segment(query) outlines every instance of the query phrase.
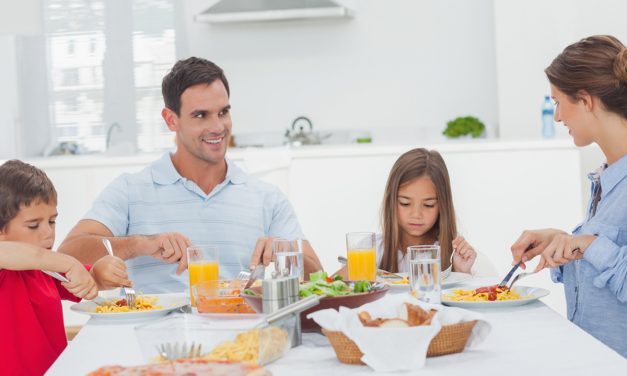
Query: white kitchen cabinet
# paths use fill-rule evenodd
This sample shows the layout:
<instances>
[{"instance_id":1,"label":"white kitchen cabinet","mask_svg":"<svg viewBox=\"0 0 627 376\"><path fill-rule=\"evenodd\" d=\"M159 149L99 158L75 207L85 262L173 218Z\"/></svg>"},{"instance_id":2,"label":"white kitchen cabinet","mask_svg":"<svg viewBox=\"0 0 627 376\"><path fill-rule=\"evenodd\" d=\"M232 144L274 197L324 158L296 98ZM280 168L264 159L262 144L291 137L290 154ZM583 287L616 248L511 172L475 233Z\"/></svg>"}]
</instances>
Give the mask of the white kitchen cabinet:
<instances>
[{"instance_id":1,"label":"white kitchen cabinet","mask_svg":"<svg viewBox=\"0 0 627 376\"><path fill-rule=\"evenodd\" d=\"M453 142L435 145L359 145L234 150L229 150L228 156L251 174L280 187L289 197L305 232L319 255L325 269L333 271L340 267L335 258L345 253L345 233L351 231L379 231L380 206L389 170L399 155L413 147L425 147L440 151L449 168L459 230L475 248L491 261L501 276L508 271L511 261L509 248L524 229L550 227L571 230L582 217L582 189L581 152L568 141L499 142L482 140L467 142ZM107 158L96 156L50 158L30 162L46 171L56 186L59 196L59 216L57 228L57 245L88 209L92 201L111 180L122 173L139 171L160 155L139 155L141 156ZM564 300L561 286L551 282L546 271L525 280L525 284L549 288L552 292L544 301L559 312L564 313Z\"/></svg>"}]
</instances>

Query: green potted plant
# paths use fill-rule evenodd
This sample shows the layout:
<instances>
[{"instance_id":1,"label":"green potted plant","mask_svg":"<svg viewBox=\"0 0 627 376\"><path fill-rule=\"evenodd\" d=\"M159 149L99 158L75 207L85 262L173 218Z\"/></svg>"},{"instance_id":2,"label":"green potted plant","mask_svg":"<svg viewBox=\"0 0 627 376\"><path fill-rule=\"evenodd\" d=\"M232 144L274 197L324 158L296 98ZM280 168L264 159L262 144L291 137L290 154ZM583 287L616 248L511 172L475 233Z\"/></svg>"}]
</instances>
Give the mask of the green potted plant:
<instances>
[{"instance_id":1,"label":"green potted plant","mask_svg":"<svg viewBox=\"0 0 627 376\"><path fill-rule=\"evenodd\" d=\"M448 122L446 127L442 134L450 138L457 138L469 135L473 138L478 138L484 135L485 131L485 125L478 118L470 116L464 117L458 117L455 119Z\"/></svg>"}]
</instances>

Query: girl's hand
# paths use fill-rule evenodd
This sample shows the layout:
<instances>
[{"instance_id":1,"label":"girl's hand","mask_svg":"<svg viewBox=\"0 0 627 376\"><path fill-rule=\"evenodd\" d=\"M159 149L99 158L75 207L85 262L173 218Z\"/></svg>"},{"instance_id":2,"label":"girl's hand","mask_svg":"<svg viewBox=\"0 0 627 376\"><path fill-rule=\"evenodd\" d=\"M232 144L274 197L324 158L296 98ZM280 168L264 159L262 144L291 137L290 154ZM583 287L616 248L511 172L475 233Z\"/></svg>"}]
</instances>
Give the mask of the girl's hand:
<instances>
[{"instance_id":1,"label":"girl's hand","mask_svg":"<svg viewBox=\"0 0 627 376\"><path fill-rule=\"evenodd\" d=\"M66 278L70 281L62 283L62 284L67 290L78 298L89 299L96 297L98 292L96 283L90 274L80 262L76 261L71 263L69 270L65 274Z\"/></svg>"},{"instance_id":2,"label":"girl's hand","mask_svg":"<svg viewBox=\"0 0 627 376\"><path fill-rule=\"evenodd\" d=\"M455 252L453 256L452 264L453 264L452 270L457 272L470 273L473 265L475 261L477 254L471 245L462 237L462 236L458 236L452 241L453 248Z\"/></svg>"},{"instance_id":3,"label":"girl's hand","mask_svg":"<svg viewBox=\"0 0 627 376\"><path fill-rule=\"evenodd\" d=\"M97 285L99 290L104 290L116 288L121 286L130 287L132 286L132 282L128 279L127 268L123 260L114 256L106 255L94 263L90 271Z\"/></svg>"},{"instance_id":4,"label":"girl's hand","mask_svg":"<svg viewBox=\"0 0 627 376\"><path fill-rule=\"evenodd\" d=\"M591 242L595 240L597 237L593 235L583 235L575 236L567 234L560 234L553 237L552 241L548 245L541 254L541 258L535 270L536 273L546 267L557 267L568 263L574 260L583 258L583 254Z\"/></svg>"}]
</instances>

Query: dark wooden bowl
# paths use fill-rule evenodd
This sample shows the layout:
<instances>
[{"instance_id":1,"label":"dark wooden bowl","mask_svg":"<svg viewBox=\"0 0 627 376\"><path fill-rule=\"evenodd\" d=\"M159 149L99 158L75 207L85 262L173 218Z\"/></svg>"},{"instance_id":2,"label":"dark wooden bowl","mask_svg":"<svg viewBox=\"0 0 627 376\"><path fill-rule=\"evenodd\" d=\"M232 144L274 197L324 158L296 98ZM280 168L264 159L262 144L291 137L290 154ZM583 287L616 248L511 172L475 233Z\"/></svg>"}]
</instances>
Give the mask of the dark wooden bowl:
<instances>
[{"instance_id":1,"label":"dark wooden bowl","mask_svg":"<svg viewBox=\"0 0 627 376\"><path fill-rule=\"evenodd\" d=\"M307 318L307 314L320 310L330 308L338 310L341 306L349 308L357 308L363 305L377 300L383 297L388 291L390 287L386 285L381 289L370 292L334 297L322 297L319 304L306 310L301 313L301 327L303 332L320 332L321 329L315 321ZM259 295L254 296L242 294L248 304L258 313L262 313L262 287L254 287L250 289Z\"/></svg>"}]
</instances>

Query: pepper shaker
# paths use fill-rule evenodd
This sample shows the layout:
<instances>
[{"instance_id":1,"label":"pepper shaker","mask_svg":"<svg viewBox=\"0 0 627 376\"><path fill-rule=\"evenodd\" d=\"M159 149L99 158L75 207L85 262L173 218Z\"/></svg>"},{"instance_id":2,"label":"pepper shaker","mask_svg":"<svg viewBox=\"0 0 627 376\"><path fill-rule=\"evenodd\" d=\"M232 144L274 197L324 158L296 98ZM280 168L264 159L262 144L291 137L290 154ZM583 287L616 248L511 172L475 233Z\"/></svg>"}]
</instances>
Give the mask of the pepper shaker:
<instances>
[{"instance_id":1,"label":"pepper shaker","mask_svg":"<svg viewBox=\"0 0 627 376\"><path fill-rule=\"evenodd\" d=\"M262 303L263 313L268 314L272 313L282 308L299 300L299 282L297 277L278 277L280 278L266 279L262 281L262 288L263 298ZM302 336L301 329L300 314L295 314L295 327L291 343L291 347L295 347L302 344Z\"/></svg>"}]
</instances>

